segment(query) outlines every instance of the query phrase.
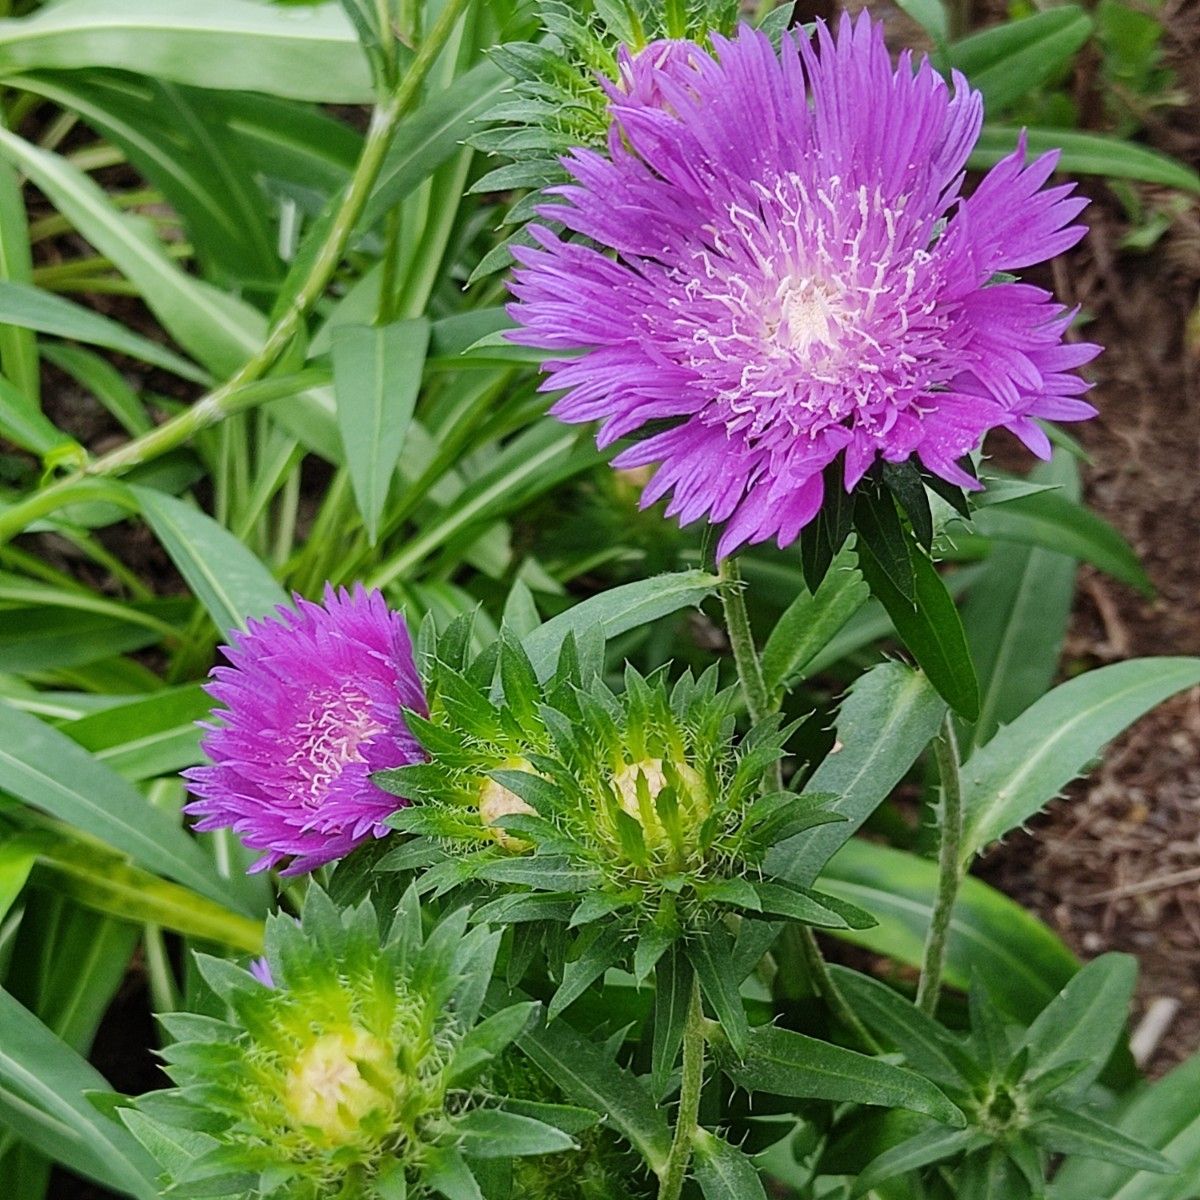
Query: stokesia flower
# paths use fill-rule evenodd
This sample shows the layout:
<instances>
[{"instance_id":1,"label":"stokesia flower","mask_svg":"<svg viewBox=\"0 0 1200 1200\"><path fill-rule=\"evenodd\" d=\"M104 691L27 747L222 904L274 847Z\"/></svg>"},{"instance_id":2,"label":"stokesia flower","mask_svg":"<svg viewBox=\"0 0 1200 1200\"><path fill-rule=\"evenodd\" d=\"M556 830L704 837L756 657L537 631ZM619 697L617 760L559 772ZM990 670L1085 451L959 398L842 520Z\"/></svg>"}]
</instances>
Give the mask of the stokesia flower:
<instances>
[{"instance_id":1,"label":"stokesia flower","mask_svg":"<svg viewBox=\"0 0 1200 1200\"><path fill-rule=\"evenodd\" d=\"M670 493L669 515L726 524L718 554L770 538L787 546L821 508L824 468L843 454L845 487L851 490L877 459L899 463L915 455L922 467L965 489L979 486L956 462L996 427L1008 428L1043 458L1051 448L1035 418L1078 420L1094 415L1077 370L1099 347L1062 340L1073 315L1046 293L1007 274L1065 251L1086 232L1073 222L1085 205L1069 185L1045 187L1059 156L1050 152L1027 164L1024 141L964 197L964 167L982 126L982 99L957 72L949 86L924 58L915 69L907 52L893 69L880 27L865 16L842 20L836 40L819 24L814 39L788 34L778 54L766 36L744 28L734 39L712 36L713 54L700 47L622 59L622 78L610 87L612 126L607 154L582 147L563 160L575 182L555 189L562 201L538 210L567 228L564 236L535 225L536 246L517 249L513 340L552 352L545 388L564 392L551 411L566 422L599 421L601 446L633 434L642 438L614 459L614 467L658 466L641 499L645 506Z\"/></svg>"},{"instance_id":2,"label":"stokesia flower","mask_svg":"<svg viewBox=\"0 0 1200 1200\"><path fill-rule=\"evenodd\" d=\"M425 755L403 721L403 710L427 711L403 615L389 610L381 594L358 586L353 592L328 586L320 605L296 596L294 609L280 605L275 616L249 623L247 633L236 633L223 652L231 665L215 667L207 691L222 704L202 743L211 763L184 772L197 799L185 811L200 817L198 831L231 827L249 847L265 852L251 870L262 870L291 857L286 873L301 873L346 855L364 840L387 833L386 818L405 802L383 792L370 778L372 772L423 761Z\"/></svg>"}]
</instances>

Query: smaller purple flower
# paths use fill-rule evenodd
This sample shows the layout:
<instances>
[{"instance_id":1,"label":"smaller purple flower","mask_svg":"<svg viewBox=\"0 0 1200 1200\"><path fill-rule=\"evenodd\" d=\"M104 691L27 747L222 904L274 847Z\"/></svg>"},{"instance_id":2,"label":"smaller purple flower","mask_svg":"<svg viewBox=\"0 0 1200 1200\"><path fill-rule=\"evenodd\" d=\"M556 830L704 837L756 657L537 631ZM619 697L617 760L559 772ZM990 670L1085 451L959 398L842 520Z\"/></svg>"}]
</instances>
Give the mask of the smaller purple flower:
<instances>
[{"instance_id":1,"label":"smaller purple flower","mask_svg":"<svg viewBox=\"0 0 1200 1200\"><path fill-rule=\"evenodd\" d=\"M232 828L249 847L265 852L250 870L261 871L290 858L285 874L300 874L342 857L370 837L387 833L386 818L405 802L385 793L369 778L372 772L423 761L425 754L403 720L403 709L427 712L405 619L388 608L381 594L358 585L353 592L327 585L321 604L295 596L295 609L280 605L275 616L252 622L222 650L231 665L214 667L207 691L225 707L214 711L221 723L207 724L203 747L211 763L183 772L196 798L184 811L199 816L197 831Z\"/></svg>"}]
</instances>

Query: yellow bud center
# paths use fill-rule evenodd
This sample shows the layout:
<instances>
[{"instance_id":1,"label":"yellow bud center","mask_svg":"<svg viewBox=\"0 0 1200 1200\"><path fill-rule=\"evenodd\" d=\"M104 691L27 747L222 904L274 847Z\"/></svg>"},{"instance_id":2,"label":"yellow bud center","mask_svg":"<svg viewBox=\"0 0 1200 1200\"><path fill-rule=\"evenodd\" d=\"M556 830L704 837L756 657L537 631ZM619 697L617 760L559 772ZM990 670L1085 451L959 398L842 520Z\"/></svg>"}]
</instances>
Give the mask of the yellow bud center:
<instances>
[{"instance_id":1,"label":"yellow bud center","mask_svg":"<svg viewBox=\"0 0 1200 1200\"><path fill-rule=\"evenodd\" d=\"M536 810L510 789L489 778L484 781L479 794L479 813L482 824L488 827L496 826L497 822L510 815L537 815ZM510 834L501 827L490 828L491 835L501 847L515 853L529 849L529 843ZM501 769L537 774L532 765L525 759L509 759L501 765Z\"/></svg>"},{"instance_id":2,"label":"yellow bud center","mask_svg":"<svg viewBox=\"0 0 1200 1200\"><path fill-rule=\"evenodd\" d=\"M325 1147L338 1147L353 1144L361 1138L360 1123L371 1112L391 1105L401 1082L394 1060L381 1040L356 1025L344 1030L320 1036L300 1054L287 1077L284 1104L291 1121Z\"/></svg>"}]
</instances>

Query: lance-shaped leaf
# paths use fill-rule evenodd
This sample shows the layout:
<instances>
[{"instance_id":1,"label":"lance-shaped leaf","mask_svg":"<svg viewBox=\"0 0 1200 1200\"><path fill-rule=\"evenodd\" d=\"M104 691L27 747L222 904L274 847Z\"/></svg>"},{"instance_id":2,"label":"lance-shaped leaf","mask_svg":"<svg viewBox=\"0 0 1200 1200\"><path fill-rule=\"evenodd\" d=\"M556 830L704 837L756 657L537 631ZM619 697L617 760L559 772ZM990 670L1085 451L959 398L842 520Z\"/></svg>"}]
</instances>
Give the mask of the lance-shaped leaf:
<instances>
[{"instance_id":1,"label":"lance-shaped leaf","mask_svg":"<svg viewBox=\"0 0 1200 1200\"><path fill-rule=\"evenodd\" d=\"M149 488L135 486L130 489L136 497L149 524L199 600L203 603L221 635L245 627L246 618L261 617L287 601L287 596L266 567L239 539L198 508L174 497Z\"/></svg>"},{"instance_id":2,"label":"lance-shaped leaf","mask_svg":"<svg viewBox=\"0 0 1200 1200\"><path fill-rule=\"evenodd\" d=\"M723 1039L714 1025L712 1038L723 1070L737 1084L751 1092L766 1092L781 1096L827 1100L905 1109L925 1114L959 1129L966 1123L961 1111L932 1083L918 1074L842 1047L775 1026L763 1026L751 1030L742 1061L722 1049Z\"/></svg>"},{"instance_id":3,"label":"lance-shaped leaf","mask_svg":"<svg viewBox=\"0 0 1200 1200\"><path fill-rule=\"evenodd\" d=\"M171 816L153 806L134 786L109 769L58 730L5 704L0 704L0 789L104 842L152 872L172 878L222 905L230 901L230 890L204 853Z\"/></svg>"},{"instance_id":4,"label":"lance-shaped leaf","mask_svg":"<svg viewBox=\"0 0 1200 1200\"><path fill-rule=\"evenodd\" d=\"M1053 1152L1076 1155L1152 1173L1173 1174L1177 1169L1176 1165L1153 1148L1146 1146L1118 1129L1085 1113L1056 1106L1041 1109L1031 1129L1032 1135L1044 1146Z\"/></svg>"},{"instance_id":5,"label":"lance-shaped leaf","mask_svg":"<svg viewBox=\"0 0 1200 1200\"><path fill-rule=\"evenodd\" d=\"M951 922L946 965L947 983L965 990L973 972L980 976L992 996L1013 1015L1031 1022L1078 970L1078 962L1059 938L1034 916L980 880L969 876L964 882ZM822 878L822 889L859 904L874 914L880 924L868 930L837 930L834 935L906 964L919 967L938 886L937 863L905 852L856 839L847 844L827 866Z\"/></svg>"},{"instance_id":6,"label":"lance-shaped leaf","mask_svg":"<svg viewBox=\"0 0 1200 1200\"><path fill-rule=\"evenodd\" d=\"M839 798L827 807L845 820L803 832L773 848L765 860L768 872L804 886L812 886L823 866L900 782L937 731L946 706L924 676L898 663L887 663L871 669L855 683L841 706L836 729L840 748L826 756L806 785L806 792L831 794Z\"/></svg>"},{"instance_id":7,"label":"lance-shaped leaf","mask_svg":"<svg viewBox=\"0 0 1200 1200\"><path fill-rule=\"evenodd\" d=\"M934 1127L903 1141L873 1160L853 1184L851 1198L865 1196L883 1182L978 1147L986 1139L971 1129L958 1130L941 1127Z\"/></svg>"},{"instance_id":8,"label":"lance-shaped leaf","mask_svg":"<svg viewBox=\"0 0 1200 1200\"><path fill-rule=\"evenodd\" d=\"M420 388L430 330L429 321L422 317L381 326L339 326L333 335L333 365L338 424L357 503L370 541L374 544L387 494L402 452Z\"/></svg>"},{"instance_id":9,"label":"lance-shaped leaf","mask_svg":"<svg viewBox=\"0 0 1200 1200\"><path fill-rule=\"evenodd\" d=\"M1070 1091L1083 1091L1097 1078L1116 1046L1127 1023L1137 974L1137 960L1128 955L1112 953L1101 956L1086 965L1033 1021L1021 1043L1029 1049L1030 1075L1035 1078L1074 1064L1083 1064L1070 1078Z\"/></svg>"},{"instance_id":10,"label":"lance-shaped leaf","mask_svg":"<svg viewBox=\"0 0 1200 1200\"><path fill-rule=\"evenodd\" d=\"M606 1122L630 1142L653 1172L661 1173L669 1153L672 1138L664 1115L638 1077L623 1069L561 1020L550 1026L539 1026L518 1038L518 1047L556 1086L577 1103L603 1114Z\"/></svg>"},{"instance_id":11,"label":"lance-shaped leaf","mask_svg":"<svg viewBox=\"0 0 1200 1200\"><path fill-rule=\"evenodd\" d=\"M554 1153L577 1148L577 1144L571 1136L554 1126L528 1116L493 1108L478 1108L469 1111L453 1124L453 1132L464 1155L473 1158L498 1158L519 1157Z\"/></svg>"},{"instance_id":12,"label":"lance-shaped leaf","mask_svg":"<svg viewBox=\"0 0 1200 1200\"><path fill-rule=\"evenodd\" d=\"M1141 1145L1155 1148L1177 1165L1179 1173L1170 1177L1147 1173L1133 1167L1104 1164L1084 1157L1068 1157L1048 1191L1053 1200L1189 1200L1200 1191L1200 1055L1195 1056L1149 1087L1135 1094L1110 1119L1123 1133Z\"/></svg>"},{"instance_id":13,"label":"lance-shaped leaf","mask_svg":"<svg viewBox=\"0 0 1200 1200\"><path fill-rule=\"evenodd\" d=\"M720 579L704 571L693 570L665 575L620 586L583 601L542 625L524 640L525 649L540 678L545 679L553 672L560 649L569 632L581 637L591 626L599 626L605 638L610 639L685 608L697 606L715 591Z\"/></svg>"},{"instance_id":14,"label":"lance-shaped leaf","mask_svg":"<svg viewBox=\"0 0 1200 1200\"><path fill-rule=\"evenodd\" d=\"M1136 659L1102 667L1059 685L973 754L962 769L963 801L965 812L964 861L1035 814L1092 761L1105 744L1149 710L1177 692L1200 683L1200 658L1165 657Z\"/></svg>"},{"instance_id":15,"label":"lance-shaped leaf","mask_svg":"<svg viewBox=\"0 0 1200 1200\"><path fill-rule=\"evenodd\" d=\"M152 1200L160 1194L153 1182L158 1168L127 1131L97 1111L85 1096L91 1091L108 1091L107 1081L10 995L0 989L0 1024L5 1032L0 1044L0 1123L52 1159L122 1194Z\"/></svg>"},{"instance_id":16,"label":"lance-shaped leaf","mask_svg":"<svg viewBox=\"0 0 1200 1200\"><path fill-rule=\"evenodd\" d=\"M843 550L834 561L815 593L803 591L784 613L773 629L763 650L762 665L765 683L769 693L777 696L789 683L803 677L804 668L862 606L869 596L869 590L863 580L852 551Z\"/></svg>"},{"instance_id":17,"label":"lance-shaped leaf","mask_svg":"<svg viewBox=\"0 0 1200 1200\"><path fill-rule=\"evenodd\" d=\"M698 1129L694 1139L694 1175L706 1200L766 1200L766 1193L755 1166L744 1153L721 1138L704 1129Z\"/></svg>"}]
</instances>

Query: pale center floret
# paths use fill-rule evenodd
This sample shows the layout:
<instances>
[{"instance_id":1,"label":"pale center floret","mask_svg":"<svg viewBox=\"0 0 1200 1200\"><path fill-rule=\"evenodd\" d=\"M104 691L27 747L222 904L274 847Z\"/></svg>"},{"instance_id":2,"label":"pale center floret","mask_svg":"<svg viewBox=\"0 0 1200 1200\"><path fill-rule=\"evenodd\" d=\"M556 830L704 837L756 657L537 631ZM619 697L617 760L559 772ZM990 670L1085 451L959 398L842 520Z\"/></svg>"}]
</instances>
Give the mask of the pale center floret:
<instances>
[{"instance_id":1,"label":"pale center floret","mask_svg":"<svg viewBox=\"0 0 1200 1200\"><path fill-rule=\"evenodd\" d=\"M838 342L845 314L837 288L816 278L788 278L782 282L777 293L778 307L778 319L767 322L779 343L787 349L796 353L803 354L818 347L833 348Z\"/></svg>"},{"instance_id":2,"label":"pale center floret","mask_svg":"<svg viewBox=\"0 0 1200 1200\"><path fill-rule=\"evenodd\" d=\"M669 785L661 758L647 758L636 762L625 764L614 773L611 780L621 809L640 824L644 841L648 847L661 846L668 838L657 810L656 800ZM707 814L708 807L702 777L687 763L676 763L675 768L683 792L675 797L684 830L691 828ZM642 794L648 804L643 803Z\"/></svg>"},{"instance_id":3,"label":"pale center floret","mask_svg":"<svg viewBox=\"0 0 1200 1200\"><path fill-rule=\"evenodd\" d=\"M383 1041L359 1027L353 1026L341 1031L322 1035L299 1054L287 1077L283 1100L286 1111L295 1125L326 1146L335 1147L353 1144L361 1138L360 1123L372 1112L391 1104L401 1081L393 1059Z\"/></svg>"},{"instance_id":4,"label":"pale center floret","mask_svg":"<svg viewBox=\"0 0 1200 1200\"><path fill-rule=\"evenodd\" d=\"M492 779L487 778L481 787L479 795L479 813L482 824L491 828L492 836L500 846L510 851L519 852L529 848L529 843L510 834L495 823L510 815L537 815L536 810L513 791ZM501 764L501 769L536 774L534 767L524 758L512 758Z\"/></svg>"},{"instance_id":5,"label":"pale center floret","mask_svg":"<svg viewBox=\"0 0 1200 1200\"><path fill-rule=\"evenodd\" d=\"M307 696L307 714L296 721L289 733L295 740L295 747L288 756L288 763L306 777L311 787L305 801L313 806L319 805L342 772L352 763L365 761L363 747L386 727L377 718L369 698L361 688L348 681L335 688L316 689Z\"/></svg>"}]
</instances>

